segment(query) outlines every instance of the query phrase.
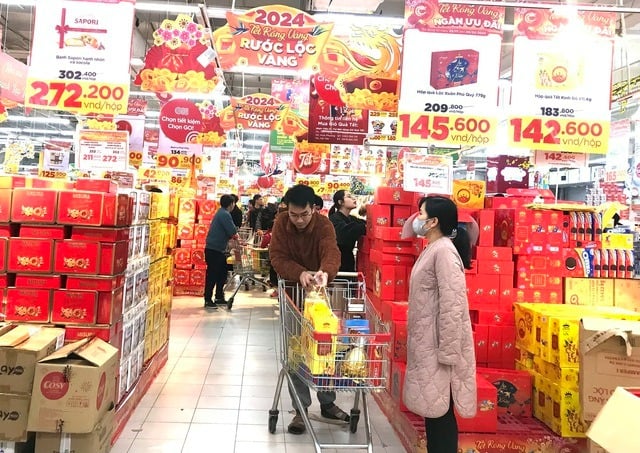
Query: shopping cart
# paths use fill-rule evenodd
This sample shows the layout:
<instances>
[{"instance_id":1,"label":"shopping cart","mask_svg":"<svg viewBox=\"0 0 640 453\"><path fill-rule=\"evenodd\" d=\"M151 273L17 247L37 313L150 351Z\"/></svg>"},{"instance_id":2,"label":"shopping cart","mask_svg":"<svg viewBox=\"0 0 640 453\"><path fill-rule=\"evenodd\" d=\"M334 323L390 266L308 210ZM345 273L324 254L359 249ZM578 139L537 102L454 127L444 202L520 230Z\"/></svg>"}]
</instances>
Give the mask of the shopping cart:
<instances>
[{"instance_id":1,"label":"shopping cart","mask_svg":"<svg viewBox=\"0 0 640 453\"><path fill-rule=\"evenodd\" d=\"M320 443L306 411L301 411L301 415L313 441L316 453L321 453L322 449L366 449L369 453L373 452L370 423L366 397L368 392L385 390L389 363L388 354L390 340L389 325L383 323L367 297L362 273L342 273L325 288L318 290L328 302L334 315L338 320L337 329L330 333L316 332L310 319L313 304L308 299L305 311L305 298L310 295L298 283L279 280L278 294L281 324L280 351L281 368L268 423L269 431L275 434L279 412L278 407L283 383L286 377L296 408L304 407L293 385L291 374L295 373L312 391L340 391L355 392L354 405L350 412L349 428L352 433L356 433L360 415L359 405L362 400L362 414L364 418L365 444L330 444Z\"/></svg>"},{"instance_id":2,"label":"shopping cart","mask_svg":"<svg viewBox=\"0 0 640 453\"><path fill-rule=\"evenodd\" d=\"M247 291L250 289L250 284L254 285L259 285L265 292L268 286L264 281L256 277L253 261L254 235L251 228L242 227L238 229L237 237L229 241L228 251L230 255L228 261L232 263L233 267L233 271L224 291L232 291L232 295L227 300L227 307L230 311L233 305L235 297L240 288L244 286Z\"/></svg>"}]
</instances>

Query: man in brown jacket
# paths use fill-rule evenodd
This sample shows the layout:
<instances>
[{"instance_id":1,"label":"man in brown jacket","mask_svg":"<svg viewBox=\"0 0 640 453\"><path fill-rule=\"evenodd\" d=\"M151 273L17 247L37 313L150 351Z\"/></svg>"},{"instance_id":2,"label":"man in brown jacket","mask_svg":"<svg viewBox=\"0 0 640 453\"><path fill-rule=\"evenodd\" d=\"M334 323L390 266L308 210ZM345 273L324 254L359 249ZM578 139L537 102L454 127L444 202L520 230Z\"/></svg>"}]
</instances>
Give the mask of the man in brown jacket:
<instances>
[{"instance_id":1,"label":"man in brown jacket","mask_svg":"<svg viewBox=\"0 0 640 453\"><path fill-rule=\"evenodd\" d=\"M275 222L269 249L271 264L282 279L299 282L305 289L319 282L327 283L334 279L340 267L341 259L333 226L328 218L314 212L315 193L312 188L304 185L296 185L287 191L283 200L288 204L288 210L278 215ZM317 396L320 403L322 416L330 419L348 421L350 416L335 405L336 392L318 392ZM291 377L296 391L306 412L311 403L310 388L293 373ZM288 427L288 431L293 434L302 434L306 430L300 411L296 406L296 414Z\"/></svg>"}]
</instances>

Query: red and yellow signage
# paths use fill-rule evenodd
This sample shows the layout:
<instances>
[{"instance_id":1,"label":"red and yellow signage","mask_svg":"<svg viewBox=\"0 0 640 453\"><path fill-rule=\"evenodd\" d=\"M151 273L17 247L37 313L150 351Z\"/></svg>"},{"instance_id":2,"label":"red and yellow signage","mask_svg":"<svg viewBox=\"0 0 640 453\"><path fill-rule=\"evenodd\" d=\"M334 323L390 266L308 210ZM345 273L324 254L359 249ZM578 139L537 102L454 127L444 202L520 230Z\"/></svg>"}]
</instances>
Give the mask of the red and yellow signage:
<instances>
[{"instance_id":1,"label":"red and yellow signage","mask_svg":"<svg viewBox=\"0 0 640 453\"><path fill-rule=\"evenodd\" d=\"M272 130L275 124L281 120L286 107L284 103L278 99L270 95L262 93L257 93L252 95L248 95L241 98L232 98L229 106L219 112L220 124L224 130L235 129L253 129Z\"/></svg>"},{"instance_id":2,"label":"red and yellow signage","mask_svg":"<svg viewBox=\"0 0 640 453\"><path fill-rule=\"evenodd\" d=\"M278 69L295 71L304 70L313 70L333 28L333 24L317 22L311 15L297 9L281 5L270 5L250 10L242 14L227 11L227 25L216 30L213 35L216 50L223 70L240 70L248 67Z\"/></svg>"},{"instance_id":3,"label":"red and yellow signage","mask_svg":"<svg viewBox=\"0 0 640 453\"><path fill-rule=\"evenodd\" d=\"M477 146L486 145L496 140L497 122L495 118L472 115L415 113L399 114L397 140L408 142L435 142L459 145Z\"/></svg>"}]
</instances>

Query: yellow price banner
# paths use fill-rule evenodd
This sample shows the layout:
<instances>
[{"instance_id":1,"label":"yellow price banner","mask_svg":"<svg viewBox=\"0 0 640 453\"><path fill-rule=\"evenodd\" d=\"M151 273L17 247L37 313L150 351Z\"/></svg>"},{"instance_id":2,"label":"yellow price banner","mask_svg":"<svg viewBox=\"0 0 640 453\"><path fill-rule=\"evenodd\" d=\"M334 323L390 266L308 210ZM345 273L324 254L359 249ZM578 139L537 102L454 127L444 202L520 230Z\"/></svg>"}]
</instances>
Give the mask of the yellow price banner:
<instances>
[{"instance_id":1,"label":"yellow price banner","mask_svg":"<svg viewBox=\"0 0 640 453\"><path fill-rule=\"evenodd\" d=\"M144 179L160 181L170 182L172 177L171 170L167 169L160 169L152 168L142 167L138 169L138 179Z\"/></svg>"},{"instance_id":2,"label":"yellow price banner","mask_svg":"<svg viewBox=\"0 0 640 453\"><path fill-rule=\"evenodd\" d=\"M317 194L320 189L322 184L322 182L319 175L298 175L296 178L295 183L298 184L306 185L314 189Z\"/></svg>"},{"instance_id":3,"label":"yellow price banner","mask_svg":"<svg viewBox=\"0 0 640 453\"><path fill-rule=\"evenodd\" d=\"M138 168L142 165L143 157L143 153L140 151L129 151L128 165L131 167Z\"/></svg>"},{"instance_id":4,"label":"yellow price banner","mask_svg":"<svg viewBox=\"0 0 640 453\"><path fill-rule=\"evenodd\" d=\"M67 178L67 173L63 171L43 170L39 170L38 175L41 178L63 179Z\"/></svg>"},{"instance_id":5,"label":"yellow price banner","mask_svg":"<svg viewBox=\"0 0 640 453\"><path fill-rule=\"evenodd\" d=\"M93 81L73 80L46 81L28 78L25 91L25 107L68 111L78 113L99 113L112 115L117 114L127 114L129 88L128 84L117 84L101 83ZM77 71L79 80L83 77L82 71Z\"/></svg>"},{"instance_id":6,"label":"yellow price banner","mask_svg":"<svg viewBox=\"0 0 640 453\"><path fill-rule=\"evenodd\" d=\"M397 141L434 142L458 145L486 145L495 142L497 123L496 118L486 118L473 115L463 115L435 114L416 112L411 113L403 113L398 116Z\"/></svg>"},{"instance_id":7,"label":"yellow price banner","mask_svg":"<svg viewBox=\"0 0 640 453\"><path fill-rule=\"evenodd\" d=\"M173 155L161 154L157 154L157 164L159 168L186 169L190 169L193 162L195 162L195 169L202 169L202 156Z\"/></svg>"},{"instance_id":8,"label":"yellow price banner","mask_svg":"<svg viewBox=\"0 0 640 453\"><path fill-rule=\"evenodd\" d=\"M552 117L514 117L509 120L509 146L549 151L558 151L600 154L607 154L610 130L610 122L605 120L581 120L572 118Z\"/></svg>"}]
</instances>

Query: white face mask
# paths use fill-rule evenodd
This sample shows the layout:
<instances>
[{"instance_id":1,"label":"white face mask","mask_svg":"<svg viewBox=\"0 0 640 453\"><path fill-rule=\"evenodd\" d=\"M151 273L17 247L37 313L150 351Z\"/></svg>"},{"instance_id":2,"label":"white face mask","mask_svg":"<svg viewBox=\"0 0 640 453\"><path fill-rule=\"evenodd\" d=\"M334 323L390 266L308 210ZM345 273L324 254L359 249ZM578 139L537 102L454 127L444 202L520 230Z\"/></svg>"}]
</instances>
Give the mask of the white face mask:
<instances>
[{"instance_id":1,"label":"white face mask","mask_svg":"<svg viewBox=\"0 0 640 453\"><path fill-rule=\"evenodd\" d=\"M427 220L426 219L422 220L417 217L413 220L412 224L412 228L414 232L417 236L424 236L429 229L429 228L425 229L426 222Z\"/></svg>"}]
</instances>

